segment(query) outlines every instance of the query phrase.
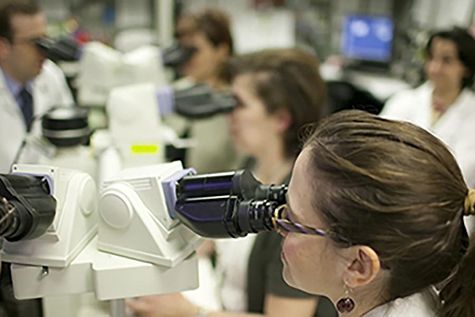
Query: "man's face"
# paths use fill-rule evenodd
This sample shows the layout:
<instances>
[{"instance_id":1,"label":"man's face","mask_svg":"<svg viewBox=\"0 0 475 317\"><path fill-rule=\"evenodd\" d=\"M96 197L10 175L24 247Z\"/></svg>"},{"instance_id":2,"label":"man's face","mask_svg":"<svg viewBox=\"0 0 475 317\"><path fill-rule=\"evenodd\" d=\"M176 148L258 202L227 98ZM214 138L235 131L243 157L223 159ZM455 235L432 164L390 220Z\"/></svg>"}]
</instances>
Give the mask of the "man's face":
<instances>
[{"instance_id":1,"label":"man's face","mask_svg":"<svg viewBox=\"0 0 475 317\"><path fill-rule=\"evenodd\" d=\"M35 78L40 73L45 57L39 48L35 45L34 40L46 35L46 21L45 16L41 13L33 15L19 14L13 16L11 21L12 31L12 40L10 41L4 38L0 38L2 42L2 48L0 56L0 65L5 72L14 79L22 83L24 83Z\"/></svg>"}]
</instances>

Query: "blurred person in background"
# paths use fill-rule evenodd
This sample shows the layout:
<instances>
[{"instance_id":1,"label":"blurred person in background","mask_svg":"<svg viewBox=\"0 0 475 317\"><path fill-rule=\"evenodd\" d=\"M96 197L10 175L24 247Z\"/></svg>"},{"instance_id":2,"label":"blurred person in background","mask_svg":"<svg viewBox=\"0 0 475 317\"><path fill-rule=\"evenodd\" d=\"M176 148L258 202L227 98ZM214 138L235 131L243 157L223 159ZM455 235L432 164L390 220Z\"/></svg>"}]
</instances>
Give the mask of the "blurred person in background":
<instances>
[{"instance_id":1,"label":"blurred person in background","mask_svg":"<svg viewBox=\"0 0 475 317\"><path fill-rule=\"evenodd\" d=\"M181 76L195 83L204 83L214 88L227 88L227 83L224 66L229 58L234 52L234 46L231 31L230 19L226 13L216 8L207 8L199 12L186 14L178 18L175 35L178 42L181 46L194 49L194 52L186 63L181 66L179 70Z\"/></svg>"},{"instance_id":2,"label":"blurred person in background","mask_svg":"<svg viewBox=\"0 0 475 317\"><path fill-rule=\"evenodd\" d=\"M36 40L46 36L46 19L44 14L36 3L32 1L5 1L0 6L0 119L2 123L0 127L0 134L2 145L0 149L0 172L7 173L23 140L29 132L39 132L39 124L34 121L34 117L44 113L53 106L69 106L73 104L73 99L62 71L51 61L47 59L43 51L35 44Z\"/></svg>"},{"instance_id":3,"label":"blurred person in background","mask_svg":"<svg viewBox=\"0 0 475 317\"><path fill-rule=\"evenodd\" d=\"M300 150L299 132L309 123L315 123L320 120L326 104L326 92L324 83L319 73L319 62L314 56L296 49L277 49L258 52L236 57L230 60L227 69L230 77L232 90L238 102L238 106L229 116L231 136L237 148L249 158L243 167L249 169L264 184L275 184L288 183L294 161ZM282 238L275 232L266 232L240 239L216 240L217 266L222 276L219 293L223 307L222 311L207 311L199 305L190 302L179 294L138 298L129 302L129 306L141 317L216 316L327 316L335 316L335 312L331 304L315 297L288 286L282 278L281 246Z\"/></svg>"},{"instance_id":4,"label":"blurred person in background","mask_svg":"<svg viewBox=\"0 0 475 317\"><path fill-rule=\"evenodd\" d=\"M391 119L406 120L429 130L447 144L449 148L454 154L465 178L469 186L475 187L475 127L475 95L472 89L475 72L475 38L464 29L456 27L452 29L436 31L432 33L425 48L425 54L426 58L424 70L428 81L416 89L401 92L390 98L381 112L382 116ZM470 233L475 229L475 221L467 219L467 225Z\"/></svg>"},{"instance_id":5,"label":"blurred person in background","mask_svg":"<svg viewBox=\"0 0 475 317\"><path fill-rule=\"evenodd\" d=\"M2 145L0 149L0 173L8 173L23 142L29 133L39 134L40 128L39 123L34 120L49 109L55 106L69 106L73 105L73 99L62 71L51 61L47 59L43 51L36 45L35 41L46 36L46 18L40 7L33 1L3 1L0 6L0 137ZM19 301L14 298L9 264L4 263L0 283L0 316L14 317L18 316L33 317L42 315L41 300L27 300ZM35 163L35 157L23 157L29 163Z\"/></svg>"},{"instance_id":6,"label":"blurred person in background","mask_svg":"<svg viewBox=\"0 0 475 317\"><path fill-rule=\"evenodd\" d=\"M384 117L409 121L429 130L445 142L454 153L462 169L465 178L470 186L475 186L475 138L471 137L475 134L475 95L472 89L475 72L475 39L465 29L457 28L443 30L432 33L425 48L426 59L424 69L428 81L416 89L400 92L388 100L381 114Z\"/></svg>"},{"instance_id":7,"label":"blurred person in background","mask_svg":"<svg viewBox=\"0 0 475 317\"><path fill-rule=\"evenodd\" d=\"M207 84L213 89L221 90L228 88L228 83L223 66L232 55L234 50L229 17L223 11L213 8L208 8L195 13L187 13L178 19L176 30L176 37L179 44L185 47L193 48L194 52L191 57L180 69L180 73L183 77L174 84L179 88L186 87L195 84ZM225 115L216 115L208 119L189 120L177 115L173 115L165 118L165 122L175 130L180 137L191 138L195 141L195 145L184 152L178 152L172 155L172 159L181 159L186 166L193 167L200 173L215 172L235 168L237 163L237 157L233 148Z\"/></svg>"}]
</instances>

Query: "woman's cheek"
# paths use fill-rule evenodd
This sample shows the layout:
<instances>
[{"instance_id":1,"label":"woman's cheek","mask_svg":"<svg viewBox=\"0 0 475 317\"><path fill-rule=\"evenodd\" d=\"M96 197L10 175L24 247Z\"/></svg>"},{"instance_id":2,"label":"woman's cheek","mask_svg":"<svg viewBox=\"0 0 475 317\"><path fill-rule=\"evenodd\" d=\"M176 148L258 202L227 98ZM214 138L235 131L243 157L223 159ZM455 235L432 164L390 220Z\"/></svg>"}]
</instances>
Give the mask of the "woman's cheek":
<instances>
[{"instance_id":1,"label":"woman's cheek","mask_svg":"<svg viewBox=\"0 0 475 317\"><path fill-rule=\"evenodd\" d=\"M298 240L294 236L293 238L293 234L289 234L284 240L282 248L283 256L286 261L291 262L297 258L299 254L299 244Z\"/></svg>"}]
</instances>

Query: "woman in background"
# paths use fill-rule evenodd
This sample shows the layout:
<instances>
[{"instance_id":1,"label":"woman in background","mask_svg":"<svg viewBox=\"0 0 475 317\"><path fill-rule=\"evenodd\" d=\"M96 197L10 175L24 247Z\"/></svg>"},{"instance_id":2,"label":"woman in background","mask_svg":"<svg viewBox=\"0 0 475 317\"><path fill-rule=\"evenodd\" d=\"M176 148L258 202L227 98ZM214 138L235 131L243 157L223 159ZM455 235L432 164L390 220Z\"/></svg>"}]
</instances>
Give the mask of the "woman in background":
<instances>
[{"instance_id":1,"label":"woman in background","mask_svg":"<svg viewBox=\"0 0 475 317\"><path fill-rule=\"evenodd\" d=\"M176 30L176 36L180 45L194 49L192 56L185 64L181 66L180 73L183 77L174 84L179 88L183 88L198 84L205 84L216 90L227 89L228 85L227 78L223 71L223 66L233 54L234 50L229 18L225 12L214 8L208 8L198 12L186 14L179 18ZM236 168L238 159L233 148L225 115L216 115L210 118L195 120L186 119L177 115L172 115L165 118L165 122L181 137L191 138L195 141L195 145L184 152L173 155L172 159L182 159L186 166L195 168L199 173L214 172Z\"/></svg>"},{"instance_id":2,"label":"woman in background","mask_svg":"<svg viewBox=\"0 0 475 317\"><path fill-rule=\"evenodd\" d=\"M225 64L234 52L233 40L231 35L229 18L225 12L215 8L208 8L198 12L186 14L182 16L178 19L176 31L176 38L180 45L186 48L192 48L194 52L186 63L181 66L180 71L181 75L196 83L203 83L215 88L227 88L227 83L226 76L223 75L223 69Z\"/></svg>"},{"instance_id":3,"label":"woman in background","mask_svg":"<svg viewBox=\"0 0 475 317\"><path fill-rule=\"evenodd\" d=\"M426 60L424 69L428 81L416 89L401 92L390 98L381 112L382 116L391 119L407 120L430 131L443 140L453 152L461 168L467 182L471 187L475 186L475 127L475 95L472 89L475 72L475 39L465 29L453 28L453 29L434 32L430 37L425 49Z\"/></svg>"},{"instance_id":4,"label":"woman in background","mask_svg":"<svg viewBox=\"0 0 475 317\"><path fill-rule=\"evenodd\" d=\"M267 184L278 184L288 182L294 161L300 149L299 132L306 124L319 122L325 105L326 91L318 69L320 64L314 56L295 49L278 49L249 54L232 59L226 68L230 77L232 90L238 102L238 106L229 117L231 134L236 147L249 158L245 167L251 170L260 181ZM172 295L142 298L129 302L130 307L141 316L265 316L316 316L317 298L288 286L282 279L281 245L282 239L276 232L259 233L255 239L218 241L217 246L218 267L223 271L223 284L220 292L224 310L207 312L203 309L187 301L180 295ZM317 316L333 316L330 306L330 311ZM322 309L325 305L317 305Z\"/></svg>"}]
</instances>

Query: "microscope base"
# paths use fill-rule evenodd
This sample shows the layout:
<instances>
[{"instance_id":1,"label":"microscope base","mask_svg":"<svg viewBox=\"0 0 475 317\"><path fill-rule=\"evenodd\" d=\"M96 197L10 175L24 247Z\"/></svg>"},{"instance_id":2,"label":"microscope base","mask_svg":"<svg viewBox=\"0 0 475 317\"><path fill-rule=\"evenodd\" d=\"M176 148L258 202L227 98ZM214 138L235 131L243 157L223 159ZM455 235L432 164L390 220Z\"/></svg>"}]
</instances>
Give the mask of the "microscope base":
<instances>
[{"instance_id":1,"label":"microscope base","mask_svg":"<svg viewBox=\"0 0 475 317\"><path fill-rule=\"evenodd\" d=\"M97 251L97 236L89 244L67 268L47 268L36 266L12 264L12 277L16 299L40 298L38 297L94 292L98 300L109 300L175 292L192 289L198 287L198 267L197 256L193 254L175 267L165 267Z\"/></svg>"}]
</instances>

